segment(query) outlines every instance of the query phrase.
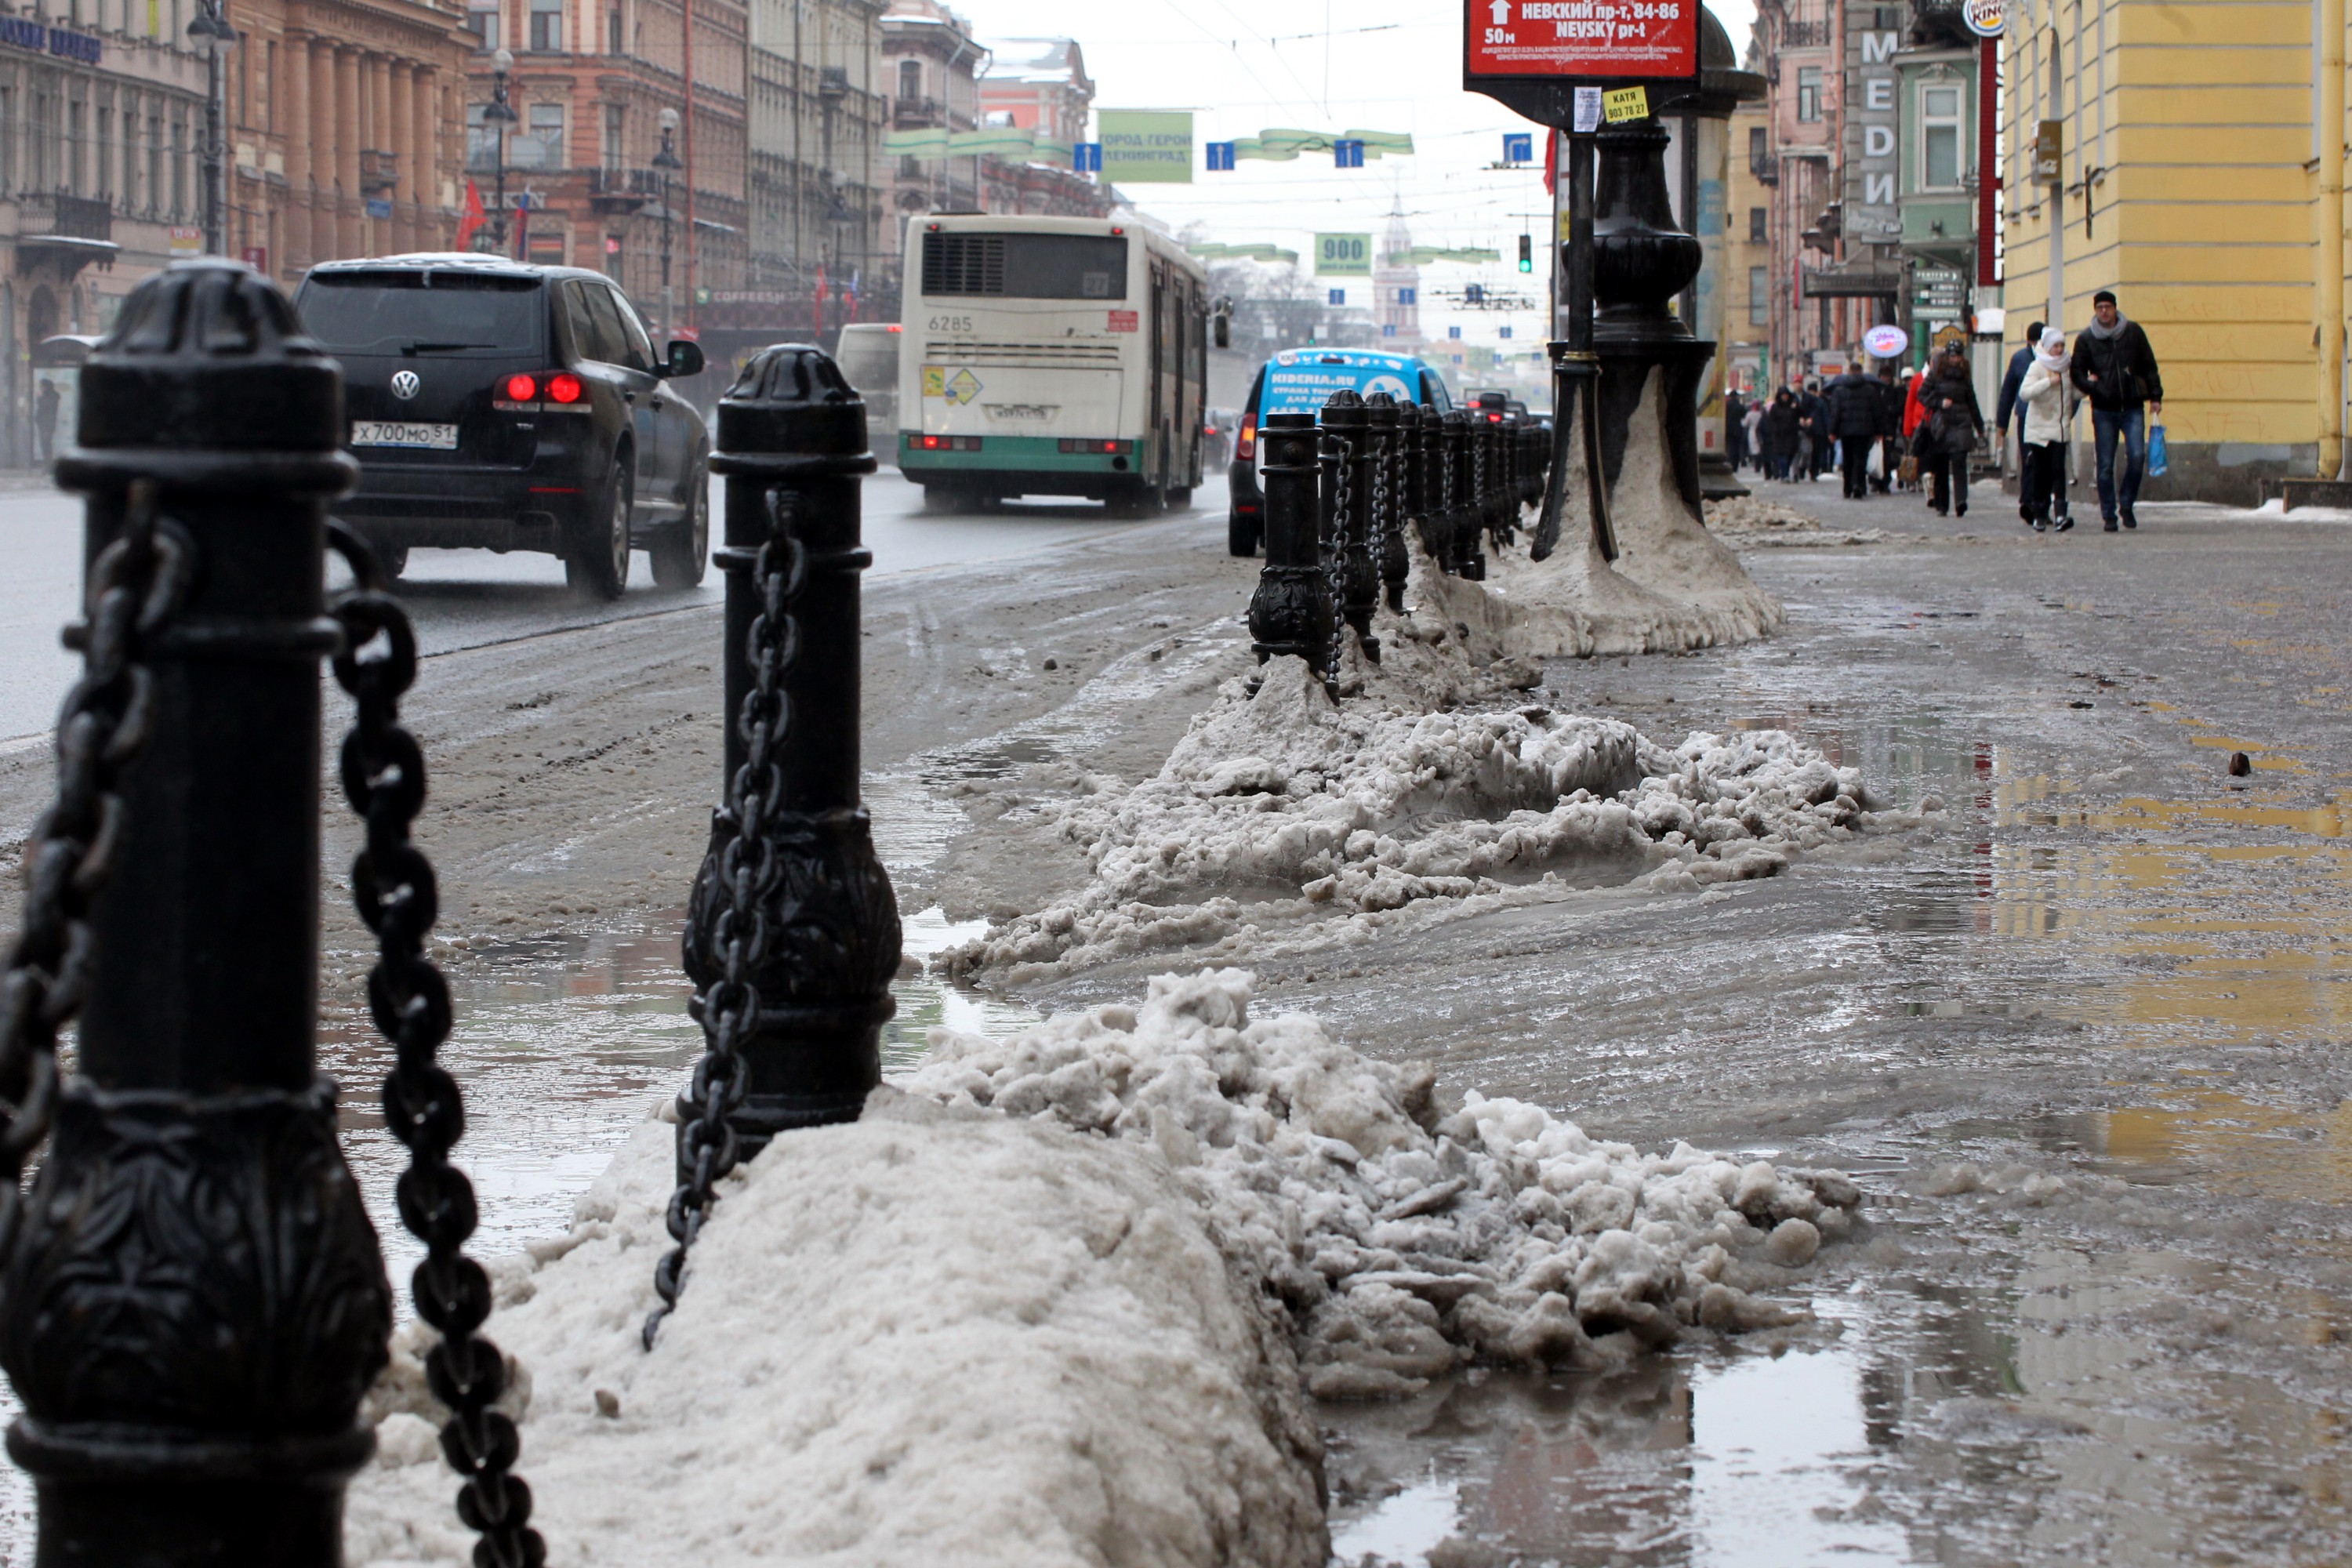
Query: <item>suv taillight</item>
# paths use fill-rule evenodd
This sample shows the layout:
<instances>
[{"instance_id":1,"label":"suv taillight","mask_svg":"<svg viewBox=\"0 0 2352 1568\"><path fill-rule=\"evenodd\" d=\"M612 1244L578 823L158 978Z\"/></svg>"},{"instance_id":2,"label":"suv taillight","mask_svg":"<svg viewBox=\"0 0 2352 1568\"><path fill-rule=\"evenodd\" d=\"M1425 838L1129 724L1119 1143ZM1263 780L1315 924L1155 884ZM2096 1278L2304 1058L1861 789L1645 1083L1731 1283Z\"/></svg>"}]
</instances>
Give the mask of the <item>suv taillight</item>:
<instances>
[{"instance_id":1,"label":"suv taillight","mask_svg":"<svg viewBox=\"0 0 2352 1568\"><path fill-rule=\"evenodd\" d=\"M534 378L527 374L517 374L507 378L503 387L506 399L511 402L530 402L537 398L538 389Z\"/></svg>"},{"instance_id":2,"label":"suv taillight","mask_svg":"<svg viewBox=\"0 0 2352 1568\"><path fill-rule=\"evenodd\" d=\"M547 396L556 403L568 405L579 402L583 395L583 387L580 378L569 373L559 373L550 377L547 385Z\"/></svg>"},{"instance_id":3,"label":"suv taillight","mask_svg":"<svg viewBox=\"0 0 2352 1568\"><path fill-rule=\"evenodd\" d=\"M1250 461L1254 459L1256 422L1255 416L1244 418L1241 426L1236 447L1236 459L1240 461Z\"/></svg>"}]
</instances>

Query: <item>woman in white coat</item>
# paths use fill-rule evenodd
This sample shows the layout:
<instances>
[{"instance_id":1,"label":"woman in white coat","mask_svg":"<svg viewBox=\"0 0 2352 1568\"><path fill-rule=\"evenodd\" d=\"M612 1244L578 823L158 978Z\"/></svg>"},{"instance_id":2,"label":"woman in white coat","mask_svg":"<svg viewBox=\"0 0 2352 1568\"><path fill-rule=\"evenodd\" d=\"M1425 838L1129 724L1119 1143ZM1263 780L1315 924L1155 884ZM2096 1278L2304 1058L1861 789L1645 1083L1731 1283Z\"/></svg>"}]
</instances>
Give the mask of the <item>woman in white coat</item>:
<instances>
[{"instance_id":1,"label":"woman in white coat","mask_svg":"<svg viewBox=\"0 0 2352 1568\"><path fill-rule=\"evenodd\" d=\"M2021 517L2037 531L2066 531L2074 526L2067 502L2065 476L2070 390L2064 335L2054 326L2044 331L2019 390L2019 405L2021 410L2021 458L2019 491Z\"/></svg>"}]
</instances>

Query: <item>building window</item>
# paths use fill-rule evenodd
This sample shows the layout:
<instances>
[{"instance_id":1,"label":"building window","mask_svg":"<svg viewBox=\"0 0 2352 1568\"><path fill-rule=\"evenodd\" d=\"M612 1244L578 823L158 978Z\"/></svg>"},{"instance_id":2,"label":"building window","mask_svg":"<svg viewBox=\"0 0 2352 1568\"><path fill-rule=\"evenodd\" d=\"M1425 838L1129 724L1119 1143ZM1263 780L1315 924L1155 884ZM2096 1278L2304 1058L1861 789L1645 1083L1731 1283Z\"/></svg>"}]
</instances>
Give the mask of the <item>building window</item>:
<instances>
[{"instance_id":1,"label":"building window","mask_svg":"<svg viewBox=\"0 0 2352 1568\"><path fill-rule=\"evenodd\" d=\"M1797 103L1797 120L1801 122L1819 122L1822 118L1822 68L1818 67L1801 67L1798 71Z\"/></svg>"},{"instance_id":2,"label":"building window","mask_svg":"<svg viewBox=\"0 0 2352 1568\"><path fill-rule=\"evenodd\" d=\"M1750 127L1748 133L1748 155L1752 171L1761 171L1769 156L1769 132L1766 127Z\"/></svg>"},{"instance_id":3,"label":"building window","mask_svg":"<svg viewBox=\"0 0 2352 1568\"><path fill-rule=\"evenodd\" d=\"M184 118L175 116L172 121L170 160L171 187L170 213L176 221L189 212L187 151L187 124Z\"/></svg>"},{"instance_id":4,"label":"building window","mask_svg":"<svg viewBox=\"0 0 2352 1568\"><path fill-rule=\"evenodd\" d=\"M919 60L908 58L899 61L898 97L903 100L914 100L921 97L921 66Z\"/></svg>"},{"instance_id":5,"label":"building window","mask_svg":"<svg viewBox=\"0 0 2352 1568\"><path fill-rule=\"evenodd\" d=\"M508 146L508 164L512 167L530 169L560 169L564 167L564 108L560 104L541 104L529 106L524 133L510 136Z\"/></svg>"},{"instance_id":6,"label":"building window","mask_svg":"<svg viewBox=\"0 0 2352 1568\"><path fill-rule=\"evenodd\" d=\"M110 200L112 194L112 158L114 113L110 108L101 107L96 112L95 189L93 194L100 198Z\"/></svg>"},{"instance_id":7,"label":"building window","mask_svg":"<svg viewBox=\"0 0 2352 1568\"><path fill-rule=\"evenodd\" d=\"M1769 268L1765 266L1751 266L1748 270L1748 323L1752 326L1769 325L1770 318Z\"/></svg>"},{"instance_id":8,"label":"building window","mask_svg":"<svg viewBox=\"0 0 2352 1568\"><path fill-rule=\"evenodd\" d=\"M1749 208L1748 234L1748 238L1749 243L1760 244L1769 242L1768 221L1768 211L1766 207L1758 206Z\"/></svg>"},{"instance_id":9,"label":"building window","mask_svg":"<svg viewBox=\"0 0 2352 1568\"><path fill-rule=\"evenodd\" d=\"M466 168L470 173L494 173L498 167L499 152L496 131L485 119L485 104L468 104L467 110L467 143Z\"/></svg>"},{"instance_id":10,"label":"building window","mask_svg":"<svg viewBox=\"0 0 2352 1568\"><path fill-rule=\"evenodd\" d=\"M13 88L0 87L0 192L13 191L17 185L16 160L16 94Z\"/></svg>"},{"instance_id":11,"label":"building window","mask_svg":"<svg viewBox=\"0 0 2352 1568\"><path fill-rule=\"evenodd\" d=\"M603 143L601 150L603 167L609 171L619 171L625 167L624 154L625 121L625 109L623 104L607 104L604 109Z\"/></svg>"},{"instance_id":12,"label":"building window","mask_svg":"<svg viewBox=\"0 0 2352 1568\"><path fill-rule=\"evenodd\" d=\"M1962 137L1961 89L1958 83L1922 83L1919 99L1920 187L1924 190L1952 190L1962 184Z\"/></svg>"},{"instance_id":13,"label":"building window","mask_svg":"<svg viewBox=\"0 0 2352 1568\"><path fill-rule=\"evenodd\" d=\"M486 53L493 52L501 47L500 29L500 10L495 6L478 6L468 11L468 26L477 36L477 51Z\"/></svg>"},{"instance_id":14,"label":"building window","mask_svg":"<svg viewBox=\"0 0 2352 1568\"><path fill-rule=\"evenodd\" d=\"M164 163L165 142L163 118L152 113L148 119L148 173L143 204L149 212L161 214L165 193Z\"/></svg>"},{"instance_id":15,"label":"building window","mask_svg":"<svg viewBox=\"0 0 2352 1568\"><path fill-rule=\"evenodd\" d=\"M563 27L563 0L530 0L530 50L542 52L560 52L564 48Z\"/></svg>"}]
</instances>

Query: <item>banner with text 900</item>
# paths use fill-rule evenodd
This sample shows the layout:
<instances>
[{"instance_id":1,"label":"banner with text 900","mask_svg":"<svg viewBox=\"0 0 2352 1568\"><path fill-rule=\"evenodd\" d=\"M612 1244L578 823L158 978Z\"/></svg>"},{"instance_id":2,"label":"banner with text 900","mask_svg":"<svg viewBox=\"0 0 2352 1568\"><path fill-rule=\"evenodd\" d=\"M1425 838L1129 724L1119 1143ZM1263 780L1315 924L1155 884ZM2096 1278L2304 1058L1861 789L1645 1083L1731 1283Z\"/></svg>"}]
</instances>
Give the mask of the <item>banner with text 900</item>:
<instances>
[{"instance_id":1,"label":"banner with text 900","mask_svg":"<svg viewBox=\"0 0 2352 1568\"><path fill-rule=\"evenodd\" d=\"M1685 78L1697 74L1697 0L1466 0L1467 73L1470 77Z\"/></svg>"}]
</instances>

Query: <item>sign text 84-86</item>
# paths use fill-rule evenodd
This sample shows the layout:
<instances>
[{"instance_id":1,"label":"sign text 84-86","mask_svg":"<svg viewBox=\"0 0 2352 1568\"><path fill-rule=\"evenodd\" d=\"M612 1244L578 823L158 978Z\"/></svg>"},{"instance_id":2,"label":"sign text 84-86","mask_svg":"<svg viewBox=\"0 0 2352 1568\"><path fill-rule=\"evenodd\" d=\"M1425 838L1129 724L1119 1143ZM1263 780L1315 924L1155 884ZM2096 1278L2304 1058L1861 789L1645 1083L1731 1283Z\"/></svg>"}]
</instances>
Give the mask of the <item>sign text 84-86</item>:
<instances>
[{"instance_id":1,"label":"sign text 84-86","mask_svg":"<svg viewBox=\"0 0 2352 1568\"><path fill-rule=\"evenodd\" d=\"M1465 0L1468 71L1472 77L1678 78L1696 74L1698 0Z\"/></svg>"}]
</instances>

